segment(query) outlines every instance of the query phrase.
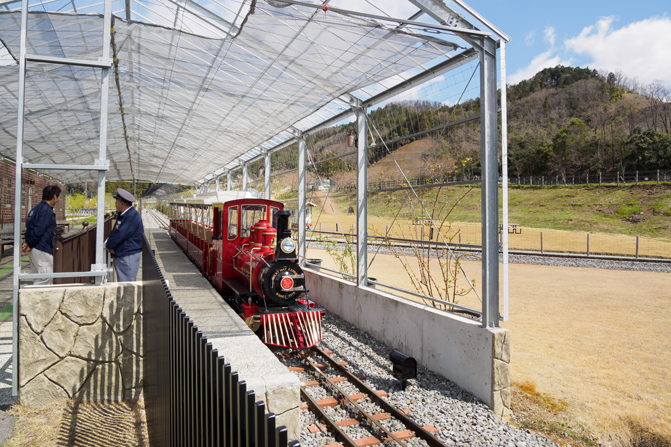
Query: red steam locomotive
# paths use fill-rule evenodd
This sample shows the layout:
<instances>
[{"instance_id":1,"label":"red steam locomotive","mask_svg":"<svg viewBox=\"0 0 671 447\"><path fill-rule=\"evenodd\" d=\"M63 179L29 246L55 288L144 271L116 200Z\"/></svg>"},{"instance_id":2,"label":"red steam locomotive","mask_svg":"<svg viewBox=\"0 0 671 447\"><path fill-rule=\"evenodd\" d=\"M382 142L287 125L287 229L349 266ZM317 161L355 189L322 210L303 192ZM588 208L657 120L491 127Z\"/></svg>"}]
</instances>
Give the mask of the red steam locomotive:
<instances>
[{"instance_id":1,"label":"red steam locomotive","mask_svg":"<svg viewBox=\"0 0 671 447\"><path fill-rule=\"evenodd\" d=\"M261 331L260 336L266 344L298 349L311 347L322 339L321 321L322 309L316 308L314 303L308 299L304 273L298 262L297 247L289 228L290 211L285 211L282 202L253 198L245 198L210 204L187 202L170 204L170 235L245 321L254 332Z\"/></svg>"}]
</instances>

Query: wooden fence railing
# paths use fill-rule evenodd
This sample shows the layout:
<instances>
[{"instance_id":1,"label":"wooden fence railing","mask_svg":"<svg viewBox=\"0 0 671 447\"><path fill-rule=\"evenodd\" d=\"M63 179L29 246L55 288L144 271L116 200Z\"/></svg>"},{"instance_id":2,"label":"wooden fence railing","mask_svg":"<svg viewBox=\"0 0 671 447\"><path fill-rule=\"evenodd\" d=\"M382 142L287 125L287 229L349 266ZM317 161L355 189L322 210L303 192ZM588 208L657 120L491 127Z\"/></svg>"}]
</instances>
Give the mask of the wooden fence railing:
<instances>
[{"instance_id":1,"label":"wooden fence railing","mask_svg":"<svg viewBox=\"0 0 671 447\"><path fill-rule=\"evenodd\" d=\"M96 233L96 225L90 226L84 221L82 230L78 232L65 235L62 227L58 226L54 229L54 273L71 272L83 272L91 270L91 265L95 263ZM84 283L88 283L92 281L92 277L77 277L73 278L55 278L54 284ZM104 240L108 237L111 232L114 221L114 214L106 214L104 224Z\"/></svg>"}]
</instances>

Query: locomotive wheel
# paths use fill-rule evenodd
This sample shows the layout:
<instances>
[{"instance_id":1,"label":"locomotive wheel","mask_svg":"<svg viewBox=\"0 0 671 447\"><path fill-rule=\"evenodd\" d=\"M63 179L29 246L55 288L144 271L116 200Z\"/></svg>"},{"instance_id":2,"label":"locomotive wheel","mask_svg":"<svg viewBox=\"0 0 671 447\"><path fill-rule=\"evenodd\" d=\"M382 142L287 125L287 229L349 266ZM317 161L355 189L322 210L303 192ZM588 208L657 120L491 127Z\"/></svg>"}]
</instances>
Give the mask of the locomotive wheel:
<instances>
[{"instance_id":1,"label":"locomotive wheel","mask_svg":"<svg viewBox=\"0 0 671 447\"><path fill-rule=\"evenodd\" d=\"M262 274L261 285L267 297L273 301L284 306L290 305L303 293L305 282L303 270L298 264L288 261L279 261L265 268Z\"/></svg>"}]
</instances>

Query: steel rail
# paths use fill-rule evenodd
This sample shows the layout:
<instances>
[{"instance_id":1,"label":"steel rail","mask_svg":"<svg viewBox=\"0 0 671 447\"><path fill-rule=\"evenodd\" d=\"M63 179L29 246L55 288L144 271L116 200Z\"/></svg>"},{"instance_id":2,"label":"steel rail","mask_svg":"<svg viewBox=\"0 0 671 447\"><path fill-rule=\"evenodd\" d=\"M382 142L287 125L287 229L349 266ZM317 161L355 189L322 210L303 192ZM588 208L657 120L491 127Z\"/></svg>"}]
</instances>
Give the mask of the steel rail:
<instances>
[{"instance_id":1,"label":"steel rail","mask_svg":"<svg viewBox=\"0 0 671 447\"><path fill-rule=\"evenodd\" d=\"M351 383L364 393L368 394L372 401L377 404L394 417L401 421L405 426L414 431L417 436L427 442L430 447L448 447L417 423L391 404L377 394L361 380L349 371L343 366L338 364L335 360L318 347L315 346L310 349L317 353L321 356L335 369L344 376Z\"/></svg>"},{"instance_id":2,"label":"steel rail","mask_svg":"<svg viewBox=\"0 0 671 447\"><path fill-rule=\"evenodd\" d=\"M344 443L346 447L359 447L322 409L302 387L300 390L301 395L305 400L309 408L314 412L333 430L332 433L337 440Z\"/></svg>"},{"instance_id":3,"label":"steel rail","mask_svg":"<svg viewBox=\"0 0 671 447\"><path fill-rule=\"evenodd\" d=\"M380 432L384 434L386 438L394 441L403 447L407 447L405 443L398 438L370 415L345 392L338 386L335 383L331 382L324 372L320 370L318 366L307 357L303 358L307 364L310 365L311 369L319 375L321 383L328 387L333 389L344 398L344 403L353 406L361 417L362 416L379 432L375 434L381 437ZM365 394L371 394L368 390Z\"/></svg>"}]
</instances>

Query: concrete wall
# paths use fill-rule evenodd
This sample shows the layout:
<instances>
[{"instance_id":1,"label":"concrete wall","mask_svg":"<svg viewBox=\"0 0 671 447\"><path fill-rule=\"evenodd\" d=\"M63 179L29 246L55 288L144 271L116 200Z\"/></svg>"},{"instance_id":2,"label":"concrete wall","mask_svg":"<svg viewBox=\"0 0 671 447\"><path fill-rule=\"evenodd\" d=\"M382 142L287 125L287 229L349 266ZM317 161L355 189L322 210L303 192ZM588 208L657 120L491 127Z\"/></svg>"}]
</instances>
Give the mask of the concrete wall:
<instances>
[{"instance_id":1,"label":"concrete wall","mask_svg":"<svg viewBox=\"0 0 671 447\"><path fill-rule=\"evenodd\" d=\"M441 374L484 401L494 412L499 419L506 420L510 419L510 331L502 328L490 329L482 328L478 322L454 315L371 288L360 288L351 282L306 269L306 282L310 291L310 298L329 311L338 315L395 349L413 357L420 363L431 370Z\"/></svg>"},{"instance_id":2,"label":"concrete wall","mask_svg":"<svg viewBox=\"0 0 671 447\"><path fill-rule=\"evenodd\" d=\"M288 371L277 358L231 307L226 303L195 266L164 231L159 229L147 229L146 233L150 246L154 250L158 265L168 283L173 298L223 358L232 365L232 370L239 374L239 380L246 380L247 390L255 391L257 400L262 400L266 405L266 411L272 412L276 415L277 425L283 425L287 427L289 439L300 439L300 381L294 373Z\"/></svg>"},{"instance_id":3,"label":"concrete wall","mask_svg":"<svg viewBox=\"0 0 671 447\"><path fill-rule=\"evenodd\" d=\"M22 404L33 407L39 407L68 398L87 401L111 401L142 399L143 357L142 334L142 288L140 283L113 283L102 286L55 286L21 289L19 297L19 398Z\"/></svg>"}]
</instances>

